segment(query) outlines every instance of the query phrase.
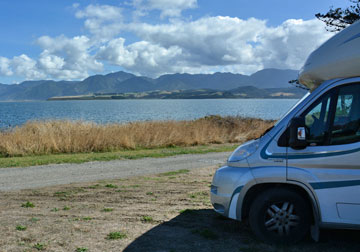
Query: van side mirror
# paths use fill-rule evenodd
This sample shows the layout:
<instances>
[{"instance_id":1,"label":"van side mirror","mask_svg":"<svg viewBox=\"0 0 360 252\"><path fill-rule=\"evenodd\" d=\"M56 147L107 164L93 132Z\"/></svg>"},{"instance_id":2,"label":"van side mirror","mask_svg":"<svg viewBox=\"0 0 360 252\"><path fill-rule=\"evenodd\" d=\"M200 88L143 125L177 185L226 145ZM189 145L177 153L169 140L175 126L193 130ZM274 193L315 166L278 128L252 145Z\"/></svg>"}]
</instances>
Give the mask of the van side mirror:
<instances>
[{"instance_id":1,"label":"van side mirror","mask_svg":"<svg viewBox=\"0 0 360 252\"><path fill-rule=\"evenodd\" d=\"M290 121L289 132L290 130L289 146L294 149L302 149L306 148L307 144L306 137L305 123L305 119L300 117L295 117Z\"/></svg>"}]
</instances>

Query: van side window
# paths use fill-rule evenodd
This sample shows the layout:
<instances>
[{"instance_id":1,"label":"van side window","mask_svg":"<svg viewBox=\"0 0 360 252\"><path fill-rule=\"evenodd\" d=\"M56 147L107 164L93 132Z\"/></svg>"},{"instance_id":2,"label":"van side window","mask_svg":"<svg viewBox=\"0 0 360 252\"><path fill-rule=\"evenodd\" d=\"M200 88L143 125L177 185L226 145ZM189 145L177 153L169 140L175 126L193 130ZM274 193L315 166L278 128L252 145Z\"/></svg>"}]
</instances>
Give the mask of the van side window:
<instances>
[{"instance_id":1,"label":"van side window","mask_svg":"<svg viewBox=\"0 0 360 252\"><path fill-rule=\"evenodd\" d=\"M334 121L333 125L331 129L331 133L330 144L335 145L346 144L356 142L360 140L360 84L353 84L355 85L345 86L340 88L338 94L336 107Z\"/></svg>"},{"instance_id":2,"label":"van side window","mask_svg":"<svg viewBox=\"0 0 360 252\"><path fill-rule=\"evenodd\" d=\"M305 117L305 123L307 131L307 141L310 146L316 146L323 145L326 139L329 125L329 112L331 97L329 93L320 99L307 110L303 116Z\"/></svg>"},{"instance_id":3,"label":"van side window","mask_svg":"<svg viewBox=\"0 0 360 252\"><path fill-rule=\"evenodd\" d=\"M318 99L308 108L300 115L305 119L306 140L309 146L336 145L348 144L358 142L360 141L360 83L352 83L352 84L341 86L333 89L324 94ZM278 146L284 147L289 146L288 140L289 130L287 129L279 139Z\"/></svg>"}]
</instances>

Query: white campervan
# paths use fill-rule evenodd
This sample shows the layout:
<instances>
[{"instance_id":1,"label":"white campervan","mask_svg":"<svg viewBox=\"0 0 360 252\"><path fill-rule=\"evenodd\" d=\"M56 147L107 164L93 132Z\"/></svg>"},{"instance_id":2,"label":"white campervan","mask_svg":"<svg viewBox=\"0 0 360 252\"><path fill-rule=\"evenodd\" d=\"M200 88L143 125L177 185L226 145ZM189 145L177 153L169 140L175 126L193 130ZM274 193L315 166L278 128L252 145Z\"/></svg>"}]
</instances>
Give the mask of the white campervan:
<instances>
[{"instance_id":1,"label":"white campervan","mask_svg":"<svg viewBox=\"0 0 360 252\"><path fill-rule=\"evenodd\" d=\"M218 169L214 176L211 188L211 201L215 211L232 219L241 220L248 219L251 228L258 237L267 242L293 242L301 240L310 230L314 239L318 238L319 228L360 228L360 23L358 22L337 34L310 55L299 75L300 82L311 90L289 112L261 137L239 146L228 159L227 165Z\"/></svg>"}]
</instances>

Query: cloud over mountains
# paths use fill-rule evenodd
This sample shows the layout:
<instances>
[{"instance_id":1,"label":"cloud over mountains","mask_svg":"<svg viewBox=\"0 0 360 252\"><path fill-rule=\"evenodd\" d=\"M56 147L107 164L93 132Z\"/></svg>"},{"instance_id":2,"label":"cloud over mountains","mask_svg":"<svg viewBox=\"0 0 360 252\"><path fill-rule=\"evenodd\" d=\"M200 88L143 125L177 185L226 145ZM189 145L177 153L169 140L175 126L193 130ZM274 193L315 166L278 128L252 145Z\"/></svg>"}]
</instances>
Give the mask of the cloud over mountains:
<instances>
[{"instance_id":1,"label":"cloud over mountains","mask_svg":"<svg viewBox=\"0 0 360 252\"><path fill-rule=\"evenodd\" d=\"M238 17L218 16L206 16L194 19L183 14L184 10L198 8L197 0L180 0L175 2L168 0L133 0L122 6L96 5L81 6L77 4L73 5L74 16L84 22L84 33L73 37L61 35L55 37L43 36L37 39L35 44L43 50L37 57L31 58L24 54L12 58L0 57L0 75L5 76L17 75L29 80L40 79L82 79L92 74L102 72L112 65L133 73L154 77L168 73L200 73L229 72L247 74L266 68L299 69L309 54L313 50L332 35L326 31L322 22L315 19L310 20L290 19L275 27L269 26L266 21L253 18L244 20ZM151 13L158 15L158 19L151 22L145 17Z\"/></svg>"}]
</instances>

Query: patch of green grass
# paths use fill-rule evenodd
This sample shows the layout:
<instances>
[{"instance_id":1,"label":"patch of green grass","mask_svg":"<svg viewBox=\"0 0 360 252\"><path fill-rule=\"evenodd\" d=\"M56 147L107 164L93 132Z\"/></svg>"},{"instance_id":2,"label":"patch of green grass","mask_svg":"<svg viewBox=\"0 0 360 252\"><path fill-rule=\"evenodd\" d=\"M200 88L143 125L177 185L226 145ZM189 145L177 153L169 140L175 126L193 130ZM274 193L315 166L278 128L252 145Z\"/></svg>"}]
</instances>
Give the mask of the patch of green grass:
<instances>
[{"instance_id":1,"label":"patch of green grass","mask_svg":"<svg viewBox=\"0 0 360 252\"><path fill-rule=\"evenodd\" d=\"M55 208L51 209L51 212L58 212L60 210L58 208Z\"/></svg>"},{"instance_id":2,"label":"patch of green grass","mask_svg":"<svg viewBox=\"0 0 360 252\"><path fill-rule=\"evenodd\" d=\"M159 174L161 176L172 176L180 174L188 173L190 171L187 169L179 169L181 170L167 172Z\"/></svg>"},{"instance_id":3,"label":"patch of green grass","mask_svg":"<svg viewBox=\"0 0 360 252\"><path fill-rule=\"evenodd\" d=\"M64 206L63 209L65 211L70 210L70 207L68 206Z\"/></svg>"},{"instance_id":4,"label":"patch of green grass","mask_svg":"<svg viewBox=\"0 0 360 252\"><path fill-rule=\"evenodd\" d=\"M111 240L123 239L127 237L125 233L119 232L112 232L108 234L106 238L106 239Z\"/></svg>"},{"instance_id":5,"label":"patch of green grass","mask_svg":"<svg viewBox=\"0 0 360 252\"><path fill-rule=\"evenodd\" d=\"M149 181L161 181L164 179L157 177L143 177L144 180Z\"/></svg>"},{"instance_id":6,"label":"patch of green grass","mask_svg":"<svg viewBox=\"0 0 360 252\"><path fill-rule=\"evenodd\" d=\"M113 208L105 208L101 211L104 212L112 212L113 210Z\"/></svg>"},{"instance_id":7,"label":"patch of green grass","mask_svg":"<svg viewBox=\"0 0 360 252\"><path fill-rule=\"evenodd\" d=\"M153 222L153 218L150 216L142 216L141 220L144 222L151 223L149 222Z\"/></svg>"},{"instance_id":8,"label":"patch of green grass","mask_svg":"<svg viewBox=\"0 0 360 252\"><path fill-rule=\"evenodd\" d=\"M118 188L118 186L116 185L110 184L106 184L105 187L110 188Z\"/></svg>"},{"instance_id":9,"label":"patch of green grass","mask_svg":"<svg viewBox=\"0 0 360 252\"><path fill-rule=\"evenodd\" d=\"M34 248L40 251L41 250L45 250L46 247L45 244L39 243L37 243L33 245L33 249Z\"/></svg>"},{"instance_id":10,"label":"patch of green grass","mask_svg":"<svg viewBox=\"0 0 360 252\"><path fill-rule=\"evenodd\" d=\"M31 202L27 201L27 202L21 205L21 207L28 208L33 208L36 206Z\"/></svg>"},{"instance_id":11,"label":"patch of green grass","mask_svg":"<svg viewBox=\"0 0 360 252\"><path fill-rule=\"evenodd\" d=\"M106 161L122 159L136 159L148 157L160 158L183 154L203 154L213 152L220 152L233 151L239 144L213 144L215 145L202 146L180 147L155 148L151 149L146 149L126 150L110 152L96 153L84 153L62 154L39 155L20 157L0 157L0 168L13 167L24 167L49 164L72 163L81 163L93 161Z\"/></svg>"},{"instance_id":12,"label":"patch of green grass","mask_svg":"<svg viewBox=\"0 0 360 252\"><path fill-rule=\"evenodd\" d=\"M115 190L115 192L124 192L122 193L128 192L128 190L118 189L120 190Z\"/></svg>"},{"instance_id":13,"label":"patch of green grass","mask_svg":"<svg viewBox=\"0 0 360 252\"><path fill-rule=\"evenodd\" d=\"M30 222L37 222L41 219L38 218L32 217L30 220Z\"/></svg>"},{"instance_id":14,"label":"patch of green grass","mask_svg":"<svg viewBox=\"0 0 360 252\"><path fill-rule=\"evenodd\" d=\"M89 221L93 219L92 217L83 217L82 220L87 221Z\"/></svg>"},{"instance_id":15,"label":"patch of green grass","mask_svg":"<svg viewBox=\"0 0 360 252\"><path fill-rule=\"evenodd\" d=\"M87 252L88 250L88 248L80 247L78 248L76 248L75 252Z\"/></svg>"},{"instance_id":16,"label":"patch of green grass","mask_svg":"<svg viewBox=\"0 0 360 252\"><path fill-rule=\"evenodd\" d=\"M207 239L211 240L215 240L219 238L218 235L217 235L212 231L208 229L200 229L202 230L197 229L195 230L193 230L192 233L197 234L198 234L204 238Z\"/></svg>"},{"instance_id":17,"label":"patch of green grass","mask_svg":"<svg viewBox=\"0 0 360 252\"><path fill-rule=\"evenodd\" d=\"M151 192L147 192L146 195L153 195L155 193Z\"/></svg>"},{"instance_id":18,"label":"patch of green grass","mask_svg":"<svg viewBox=\"0 0 360 252\"><path fill-rule=\"evenodd\" d=\"M194 210L190 209L183 209L178 212L181 214L193 214L194 212Z\"/></svg>"},{"instance_id":19,"label":"patch of green grass","mask_svg":"<svg viewBox=\"0 0 360 252\"><path fill-rule=\"evenodd\" d=\"M98 184L94 185L87 187L89 189L95 189L101 186L99 185L101 184Z\"/></svg>"},{"instance_id":20,"label":"patch of green grass","mask_svg":"<svg viewBox=\"0 0 360 252\"><path fill-rule=\"evenodd\" d=\"M87 191L82 188L73 188L73 189L66 191L58 191L53 193L54 198L55 197L59 197L60 202L61 201L64 201L73 196L77 194L78 193L85 192Z\"/></svg>"},{"instance_id":21,"label":"patch of green grass","mask_svg":"<svg viewBox=\"0 0 360 252\"><path fill-rule=\"evenodd\" d=\"M202 192L197 192L189 194L189 197L193 199L196 198L207 198L209 197L209 193L208 192L204 192L204 191Z\"/></svg>"},{"instance_id":22,"label":"patch of green grass","mask_svg":"<svg viewBox=\"0 0 360 252\"><path fill-rule=\"evenodd\" d=\"M17 225L16 228L16 230L20 231L24 231L28 228L25 226L21 225Z\"/></svg>"},{"instance_id":23,"label":"patch of green grass","mask_svg":"<svg viewBox=\"0 0 360 252\"><path fill-rule=\"evenodd\" d=\"M52 195L55 197L67 197L71 195L71 192L67 191L60 191L56 192Z\"/></svg>"}]
</instances>

